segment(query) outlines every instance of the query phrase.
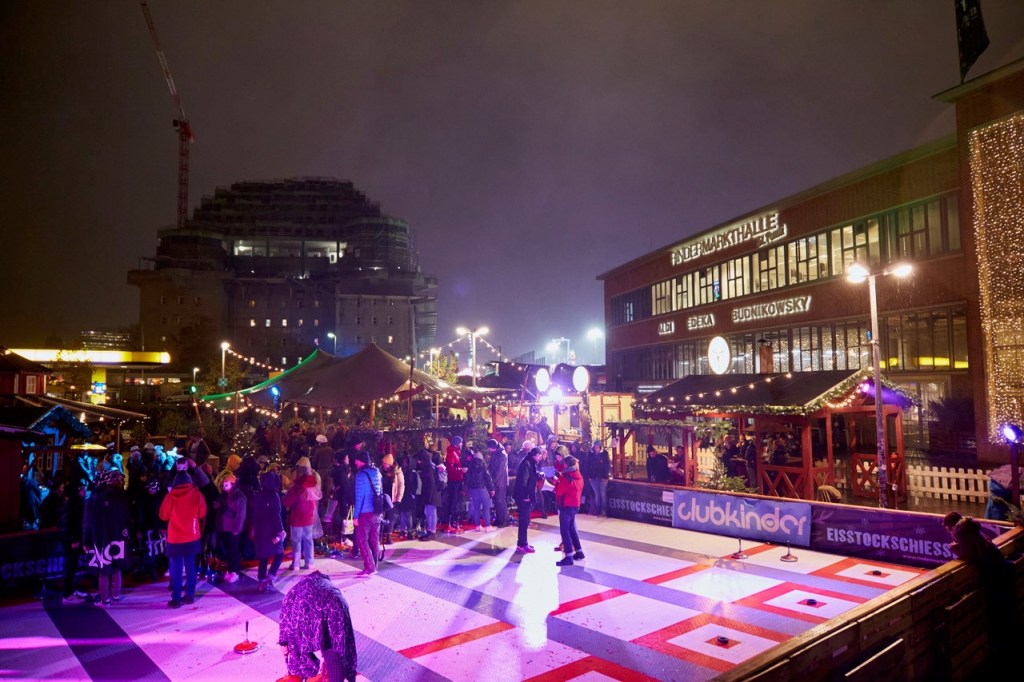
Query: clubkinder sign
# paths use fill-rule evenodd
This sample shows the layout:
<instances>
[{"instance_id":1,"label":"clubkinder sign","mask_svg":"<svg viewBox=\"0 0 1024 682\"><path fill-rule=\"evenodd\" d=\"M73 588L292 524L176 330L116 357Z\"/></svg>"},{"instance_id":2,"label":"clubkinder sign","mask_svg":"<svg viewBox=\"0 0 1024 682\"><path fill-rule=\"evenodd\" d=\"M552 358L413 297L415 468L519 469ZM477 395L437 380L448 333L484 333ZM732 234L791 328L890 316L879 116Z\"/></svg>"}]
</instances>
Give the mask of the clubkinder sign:
<instances>
[{"instance_id":1,"label":"clubkinder sign","mask_svg":"<svg viewBox=\"0 0 1024 682\"><path fill-rule=\"evenodd\" d=\"M810 545L811 531L811 505L807 503L766 500L692 491L674 491L673 527L736 537L806 547Z\"/></svg>"}]
</instances>

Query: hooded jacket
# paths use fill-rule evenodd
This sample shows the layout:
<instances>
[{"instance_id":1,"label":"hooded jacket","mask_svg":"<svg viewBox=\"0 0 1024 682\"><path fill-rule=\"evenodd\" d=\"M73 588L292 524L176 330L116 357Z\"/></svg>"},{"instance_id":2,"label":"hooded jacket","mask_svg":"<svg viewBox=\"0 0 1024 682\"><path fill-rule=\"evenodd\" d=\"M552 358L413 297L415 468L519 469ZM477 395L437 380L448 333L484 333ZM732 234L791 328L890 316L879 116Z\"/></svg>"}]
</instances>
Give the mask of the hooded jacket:
<instances>
[{"instance_id":1,"label":"hooded jacket","mask_svg":"<svg viewBox=\"0 0 1024 682\"><path fill-rule=\"evenodd\" d=\"M557 505L560 508L565 507L576 508L580 507L583 487L583 478L579 471L578 464L565 468L559 473L554 488L554 493Z\"/></svg>"},{"instance_id":2,"label":"hooded jacket","mask_svg":"<svg viewBox=\"0 0 1024 682\"><path fill-rule=\"evenodd\" d=\"M184 544L199 541L202 530L202 522L207 514L207 505L203 496L190 482L174 486L161 503L159 515L162 520L168 523L167 543L172 544Z\"/></svg>"},{"instance_id":3,"label":"hooded jacket","mask_svg":"<svg viewBox=\"0 0 1024 682\"><path fill-rule=\"evenodd\" d=\"M302 475L294 481L287 492L284 499L284 505L290 512L289 522L291 526L296 527L312 526L317 508L317 499L308 492L315 490L319 492L316 475Z\"/></svg>"},{"instance_id":4,"label":"hooded jacket","mask_svg":"<svg viewBox=\"0 0 1024 682\"><path fill-rule=\"evenodd\" d=\"M99 485L85 505L85 511L83 521L83 544L95 552L90 561L90 565L103 566L126 558L130 516L129 504L124 490L119 485Z\"/></svg>"}]
</instances>

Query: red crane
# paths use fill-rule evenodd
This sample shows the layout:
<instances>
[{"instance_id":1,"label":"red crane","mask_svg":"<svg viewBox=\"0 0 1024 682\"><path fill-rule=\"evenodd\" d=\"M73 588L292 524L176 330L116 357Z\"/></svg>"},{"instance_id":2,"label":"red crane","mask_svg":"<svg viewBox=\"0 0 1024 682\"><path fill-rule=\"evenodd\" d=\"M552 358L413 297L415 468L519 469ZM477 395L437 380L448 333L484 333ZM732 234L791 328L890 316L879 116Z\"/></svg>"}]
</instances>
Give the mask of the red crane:
<instances>
[{"instance_id":1,"label":"red crane","mask_svg":"<svg viewBox=\"0 0 1024 682\"><path fill-rule=\"evenodd\" d=\"M183 228L187 218L188 208L189 144L194 143L194 138L191 125L185 113L165 56L160 43L154 22L146 2L142 2L141 6L154 44L159 62L173 101L176 108L177 118L172 121L173 127L177 130L179 139L178 169L177 228Z\"/></svg>"}]
</instances>

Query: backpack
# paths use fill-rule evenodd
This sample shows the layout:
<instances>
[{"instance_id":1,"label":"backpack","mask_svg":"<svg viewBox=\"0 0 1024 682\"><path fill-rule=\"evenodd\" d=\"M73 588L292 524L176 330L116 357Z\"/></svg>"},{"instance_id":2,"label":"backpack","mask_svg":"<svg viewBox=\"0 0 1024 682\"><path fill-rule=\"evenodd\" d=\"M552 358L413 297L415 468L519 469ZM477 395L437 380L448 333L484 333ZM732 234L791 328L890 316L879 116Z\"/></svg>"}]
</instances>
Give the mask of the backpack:
<instances>
[{"instance_id":1,"label":"backpack","mask_svg":"<svg viewBox=\"0 0 1024 682\"><path fill-rule=\"evenodd\" d=\"M393 506L390 496L382 492L379 494L374 490L372 479L368 471L364 469L363 472L367 477L373 493L373 514L382 514L391 509Z\"/></svg>"}]
</instances>

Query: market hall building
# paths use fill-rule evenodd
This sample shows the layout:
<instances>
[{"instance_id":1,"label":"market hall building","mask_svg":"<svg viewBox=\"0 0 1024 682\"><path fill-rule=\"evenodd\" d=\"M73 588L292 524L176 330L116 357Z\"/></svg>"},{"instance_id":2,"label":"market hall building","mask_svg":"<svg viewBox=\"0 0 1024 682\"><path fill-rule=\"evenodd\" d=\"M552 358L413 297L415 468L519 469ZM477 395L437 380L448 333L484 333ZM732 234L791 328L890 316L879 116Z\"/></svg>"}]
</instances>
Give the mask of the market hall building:
<instances>
[{"instance_id":1,"label":"market hall building","mask_svg":"<svg viewBox=\"0 0 1024 682\"><path fill-rule=\"evenodd\" d=\"M870 300L867 284L855 285L846 280L847 268L856 261L879 273L895 263L911 262L914 270L908 278L876 277L882 372L918 400L903 415L907 446L928 449L934 402L974 401L974 438L980 460L1005 459L1007 448L998 428L1008 420L1020 424L1024 401L1024 174L1024 60L1020 60L934 96L956 108L956 133L793 195L604 272L608 381L620 390L649 391L691 374L710 374L726 355L725 371L741 373L859 369L871 367Z\"/></svg>"}]
</instances>

